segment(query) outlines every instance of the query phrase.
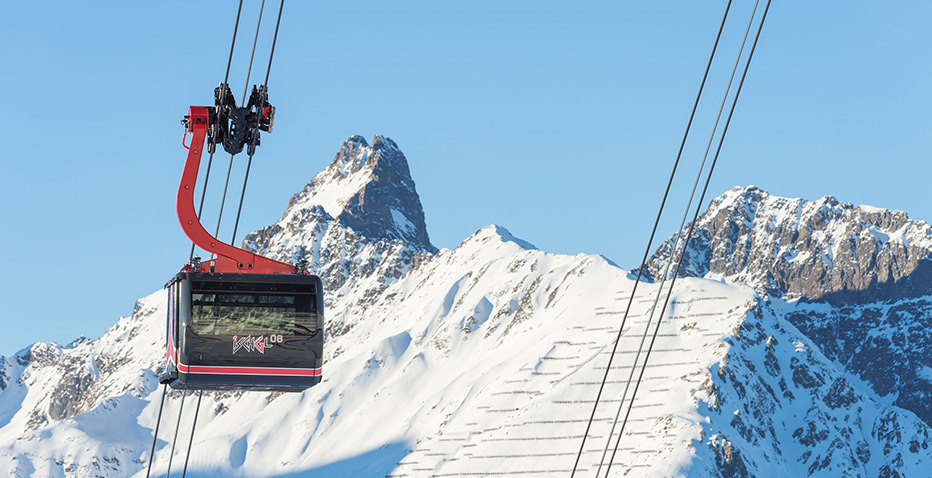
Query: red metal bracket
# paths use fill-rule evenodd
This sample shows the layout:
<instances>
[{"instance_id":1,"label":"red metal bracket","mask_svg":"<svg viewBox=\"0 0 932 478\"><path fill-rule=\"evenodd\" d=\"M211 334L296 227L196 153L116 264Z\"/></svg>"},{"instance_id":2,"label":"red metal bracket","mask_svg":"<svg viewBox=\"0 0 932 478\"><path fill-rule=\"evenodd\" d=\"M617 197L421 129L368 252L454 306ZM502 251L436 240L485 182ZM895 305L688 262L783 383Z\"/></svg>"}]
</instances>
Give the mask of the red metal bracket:
<instances>
[{"instance_id":1,"label":"red metal bracket","mask_svg":"<svg viewBox=\"0 0 932 478\"><path fill-rule=\"evenodd\" d=\"M293 274L298 273L297 267L261 256L223 242L208 233L200 222L194 204L194 190L209 123L209 107L190 106L187 121L187 131L193 134L177 196L176 207L179 220L186 235L198 246L208 252L215 254L218 258L202 262L197 270L203 272L270 273ZM194 270L189 263L181 270Z\"/></svg>"}]
</instances>

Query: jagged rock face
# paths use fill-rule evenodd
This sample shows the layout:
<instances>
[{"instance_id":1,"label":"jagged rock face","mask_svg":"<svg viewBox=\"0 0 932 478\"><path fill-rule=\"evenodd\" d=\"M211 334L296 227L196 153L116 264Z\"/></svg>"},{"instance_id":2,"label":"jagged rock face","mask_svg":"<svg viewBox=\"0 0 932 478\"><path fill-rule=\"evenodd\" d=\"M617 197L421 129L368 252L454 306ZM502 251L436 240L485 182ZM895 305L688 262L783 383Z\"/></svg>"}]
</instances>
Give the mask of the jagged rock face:
<instances>
[{"instance_id":1,"label":"jagged rock face","mask_svg":"<svg viewBox=\"0 0 932 478\"><path fill-rule=\"evenodd\" d=\"M370 147L361 136L353 136L345 142L331 164L315 176L301 192L293 196L281 219L274 224L247 235L243 242L244 248L280 261L289 262L305 259L311 272L321 277L326 291L325 298L329 307L349 298L362 304L371 302L379 293L419 264L429 259L437 250L429 241L422 207L404 155L393 141L377 135ZM327 323L337 334L342 328L337 321Z\"/></svg>"},{"instance_id":2,"label":"jagged rock face","mask_svg":"<svg viewBox=\"0 0 932 478\"><path fill-rule=\"evenodd\" d=\"M294 262L302 257L306 260L312 273L320 276L324 285L326 305L330 308L347 294L359 297L373 297L393 282L404 276L408 271L431 256L431 252L397 239L371 239L343 226L318 205L307 208L290 208L283 219L277 223L248 235L244 241L245 247L267 257L286 262Z\"/></svg>"},{"instance_id":3,"label":"jagged rock face","mask_svg":"<svg viewBox=\"0 0 932 478\"><path fill-rule=\"evenodd\" d=\"M372 239L396 239L432 252L437 250L429 241L423 210L404 154L390 138L376 135L371 146L360 136L354 135L344 143L330 165L315 176L305 188L291 199L289 208L319 205L329 214L338 219L343 226L351 228L359 235Z\"/></svg>"},{"instance_id":4,"label":"jagged rock face","mask_svg":"<svg viewBox=\"0 0 932 478\"><path fill-rule=\"evenodd\" d=\"M786 318L817 345L825 356L844 365L845 369L870 385L879 395L892 397L896 405L914 413L927 424L932 426L932 334L932 297L927 297L898 301L889 301L829 308L820 304L798 303L785 314Z\"/></svg>"},{"instance_id":5,"label":"jagged rock face","mask_svg":"<svg viewBox=\"0 0 932 478\"><path fill-rule=\"evenodd\" d=\"M140 329L124 322L120 322L108 331L108 341L93 341L82 337L66 346L50 343L38 343L16 355L17 364L23 369L19 384L40 391L41 398L37 407L32 410L28 428L35 429L51 421L61 420L85 413L95 408L114 392L129 393L138 398L146 392L146 384L136 383L121 383L120 375L126 372L126 365L136 366L135 375L148 376L141 366L153 366L159 362L159 356L138 356L132 347L119 346L120 343L138 344L142 342L149 344L158 343L158 336L140 337ZM137 305L133 316L125 320L139 324L145 318L153 317L154 307L143 308Z\"/></svg>"},{"instance_id":6,"label":"jagged rock face","mask_svg":"<svg viewBox=\"0 0 932 478\"><path fill-rule=\"evenodd\" d=\"M826 300L833 303L864 302L926 295L932 283L932 230L924 221L910 221L906 213L863 206L856 207L827 196L815 201L776 197L754 186L733 189L712 201L710 208L699 218L680 275L700 277L710 275L751 284L772 295L794 297L805 296L813 300ZM652 278L661 275L673 244L672 239L665 242L650 260L647 270Z\"/></svg>"},{"instance_id":7,"label":"jagged rock face","mask_svg":"<svg viewBox=\"0 0 932 478\"><path fill-rule=\"evenodd\" d=\"M735 335L727 339L730 349L722 366L713 369L711 401L699 411L709 419L703 430L707 437L705 446L697 446L697 461L689 476L732 478L757 477L834 477L925 476L925 465L932 457L932 429L910 411L890 406L831 358L822 354L807 337L791 325L785 310L794 306L778 300L760 302L751 310Z\"/></svg>"}]
</instances>

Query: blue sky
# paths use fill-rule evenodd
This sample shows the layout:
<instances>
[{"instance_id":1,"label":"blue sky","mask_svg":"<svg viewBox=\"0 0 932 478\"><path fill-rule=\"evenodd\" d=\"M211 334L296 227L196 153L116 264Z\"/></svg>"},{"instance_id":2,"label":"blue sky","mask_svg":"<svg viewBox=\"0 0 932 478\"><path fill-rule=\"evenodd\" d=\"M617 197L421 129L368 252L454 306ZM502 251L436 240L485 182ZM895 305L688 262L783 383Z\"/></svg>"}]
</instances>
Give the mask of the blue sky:
<instances>
[{"instance_id":1,"label":"blue sky","mask_svg":"<svg viewBox=\"0 0 932 478\"><path fill-rule=\"evenodd\" d=\"M270 82L270 98L278 108L274 134L264 137L251 174L239 235L276 221L292 195L329 162L348 136L383 134L393 138L407 155L435 245L451 248L479 228L494 222L549 252L603 254L626 268L637 266L726 2L669 1L659 2L401 2L287 2ZM6 114L0 116L0 243L8 266L0 281L3 304L0 355L9 355L36 341L69 342L80 335L96 337L131 310L135 299L159 289L186 260L189 245L175 218L174 197L184 158L179 121L190 104L210 104L213 88L223 77L236 2L10 2L0 20L0 78ZM831 194L844 201L905 210L915 219L932 220L932 201L928 201L931 133L932 4L924 1L774 1L710 190L714 196L736 185L754 184L782 196L813 198ZM687 147L683 177L693 174L752 2L736 0L694 138ZM258 2L248 0L230 82L234 91L241 92ZM277 2L269 1L258 50L267 51ZM670 234L686 200L676 192L662 234ZM204 223L214 224L220 198L209 194ZM262 80L265 53L259 56L253 82ZM243 161L234 165L234 184L240 183ZM220 236L229 237L233 223L225 221Z\"/></svg>"}]
</instances>

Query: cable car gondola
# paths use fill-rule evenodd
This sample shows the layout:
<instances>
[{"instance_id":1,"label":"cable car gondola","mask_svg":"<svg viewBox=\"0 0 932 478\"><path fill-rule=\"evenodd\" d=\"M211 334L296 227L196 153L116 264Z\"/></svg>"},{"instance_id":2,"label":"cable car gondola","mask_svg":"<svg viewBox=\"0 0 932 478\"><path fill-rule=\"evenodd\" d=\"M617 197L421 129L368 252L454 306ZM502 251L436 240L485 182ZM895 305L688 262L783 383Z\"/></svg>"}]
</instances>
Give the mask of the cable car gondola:
<instances>
[{"instance_id":1,"label":"cable car gondola","mask_svg":"<svg viewBox=\"0 0 932 478\"><path fill-rule=\"evenodd\" d=\"M194 195L202 153L206 146L209 157L200 204L203 206L212 160L218 143L230 156L230 170L235 155L245 149L248 159L235 225L230 243L234 242L253 157L262 131L271 132L275 109L268 101L268 84L284 3L280 3L264 81L259 87L254 86L248 100L244 89L241 106L237 106L228 82L243 3L239 0L224 81L214 90L214 106L191 106L183 121L185 128L182 145L189 133L193 133L177 195L176 207L181 227L193 243L188 262L166 286L168 292L165 367L158 377L163 390L148 460L147 478L151 475L167 387L182 390L166 476L170 476L178 430L188 390L196 390L198 395L182 476L186 473L204 390L256 390L300 392L320 382L323 350L323 290L320 278L309 274L303 260L294 265L272 260L218 240L220 218L214 235L207 233L200 221L200 210L195 210ZM249 84L265 1L260 6L245 85ZM193 254L195 245L211 254L211 259L203 262ZM228 168L226 184L231 176Z\"/></svg>"},{"instance_id":2,"label":"cable car gondola","mask_svg":"<svg viewBox=\"0 0 932 478\"><path fill-rule=\"evenodd\" d=\"M321 381L323 337L323 290L320 278L292 265L273 260L222 242L206 231L200 222L194 207L194 190L205 139L210 139L211 146L225 139L208 133L224 106L218 98L216 107L191 107L185 119L186 133L193 133L176 202L178 214L183 230L194 243L217 257L203 262L194 257L167 285L169 302L166 335L166 367L159 380L175 389L190 390L252 390L301 391ZM250 103L255 123L248 138L271 125L273 110L262 96L260 101Z\"/></svg>"},{"instance_id":3,"label":"cable car gondola","mask_svg":"<svg viewBox=\"0 0 932 478\"><path fill-rule=\"evenodd\" d=\"M230 389L291 391L304 389L320 382L321 358L323 335L320 326L323 308L322 285L318 276L298 274L257 274L186 272L177 274L169 287L169 304L167 357L176 375L169 385L177 389Z\"/></svg>"}]
</instances>

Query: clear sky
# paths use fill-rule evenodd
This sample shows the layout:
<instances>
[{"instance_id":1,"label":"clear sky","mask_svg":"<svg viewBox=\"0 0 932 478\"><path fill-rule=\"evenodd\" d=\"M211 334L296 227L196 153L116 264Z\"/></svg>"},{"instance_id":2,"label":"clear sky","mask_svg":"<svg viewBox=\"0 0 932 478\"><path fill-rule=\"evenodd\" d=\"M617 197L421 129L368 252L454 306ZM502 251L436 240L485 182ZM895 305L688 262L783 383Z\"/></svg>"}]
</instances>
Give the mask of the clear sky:
<instances>
[{"instance_id":1,"label":"clear sky","mask_svg":"<svg viewBox=\"0 0 932 478\"><path fill-rule=\"evenodd\" d=\"M288 0L270 79L270 99L278 108L274 134L264 136L251 175L239 236L278 220L290 197L332 160L342 141L354 134L392 137L407 155L434 244L451 249L476 230L494 222L549 252L602 254L626 268L638 265L726 1L680 0L653 2L561 1L385 2L367 1L317 2ZM122 315L130 315L135 299L158 290L187 259L189 244L176 221L174 198L184 159L180 121L189 105L207 105L225 69L236 1L141 2L6 2L0 22L0 85L5 113L0 117L0 243L6 268L1 278L0 354L8 356L36 341L69 342L80 335L97 338ZM714 196L736 185L754 184L778 195L813 199L830 194L844 201L908 211L914 219L932 220L930 192L932 3L925 1L776 1L771 11L711 187ZM687 156L686 178L699 156L752 2L736 0L717 65ZM248 0L230 82L239 97L259 1ZM262 81L277 2L268 2L253 82ZM686 195L676 193L662 235L671 234ZM214 225L220 198L209 194L204 223ZM233 184L241 184L242 161L236 162ZM224 222L221 237L229 237L233 222Z\"/></svg>"}]
</instances>

